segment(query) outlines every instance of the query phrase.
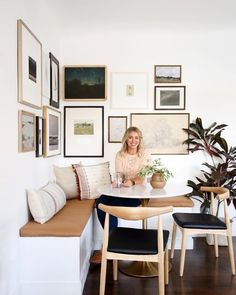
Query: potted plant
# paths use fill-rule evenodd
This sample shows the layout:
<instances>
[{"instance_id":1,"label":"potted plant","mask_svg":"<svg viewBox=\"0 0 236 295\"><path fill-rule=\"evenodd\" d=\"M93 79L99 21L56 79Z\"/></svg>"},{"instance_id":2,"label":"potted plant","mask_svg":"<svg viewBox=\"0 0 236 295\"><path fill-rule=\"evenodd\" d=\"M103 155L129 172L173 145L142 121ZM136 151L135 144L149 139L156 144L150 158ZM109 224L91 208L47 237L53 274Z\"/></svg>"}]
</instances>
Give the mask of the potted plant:
<instances>
[{"instance_id":1,"label":"potted plant","mask_svg":"<svg viewBox=\"0 0 236 295\"><path fill-rule=\"evenodd\" d=\"M150 182L153 188L163 188L165 185L167 180L171 177L173 177L173 174L167 168L163 166L160 159L159 158L149 162L149 163L140 170L139 175L143 177L150 176L151 174L151 180Z\"/></svg>"},{"instance_id":2,"label":"potted plant","mask_svg":"<svg viewBox=\"0 0 236 295\"><path fill-rule=\"evenodd\" d=\"M215 122L207 128L204 129L201 118L197 118L195 122L191 123L188 129L182 129L189 134L189 138L183 142L190 145L189 150L190 152L203 151L208 157L209 161L202 164L206 169L201 171L204 177L196 177L197 182L188 179L188 184L193 190L190 196L199 196L202 203L201 208L202 206L203 211L210 207L210 198L209 194L204 194L199 190L201 186L222 186L229 189L231 198L230 198L228 203L233 202L235 209L236 207L236 147L228 147L227 141L221 136L222 132L227 126L226 124L217 125ZM219 209L220 203L218 203L217 210L217 215Z\"/></svg>"}]
</instances>

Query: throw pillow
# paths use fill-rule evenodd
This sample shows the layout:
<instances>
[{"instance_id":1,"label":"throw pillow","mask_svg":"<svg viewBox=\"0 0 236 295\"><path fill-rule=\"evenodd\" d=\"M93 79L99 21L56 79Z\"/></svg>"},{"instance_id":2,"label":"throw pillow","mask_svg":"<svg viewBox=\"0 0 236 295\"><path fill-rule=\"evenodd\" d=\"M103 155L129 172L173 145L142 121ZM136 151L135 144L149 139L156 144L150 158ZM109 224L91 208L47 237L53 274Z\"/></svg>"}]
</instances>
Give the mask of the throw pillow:
<instances>
[{"instance_id":1,"label":"throw pillow","mask_svg":"<svg viewBox=\"0 0 236 295\"><path fill-rule=\"evenodd\" d=\"M74 170L72 166L67 167L63 167L53 166L54 172L56 178L56 182L64 191L66 195L66 198L69 199L80 198L79 192L79 188L77 185L76 175L75 174L73 170ZM75 163L74 167L78 166Z\"/></svg>"},{"instance_id":2,"label":"throw pillow","mask_svg":"<svg viewBox=\"0 0 236 295\"><path fill-rule=\"evenodd\" d=\"M103 185L110 184L111 182L111 178L109 168L109 162L99 164L95 165L83 166L85 165L79 165L76 169L77 174L78 174L80 186L80 195L81 199L95 199L99 197L99 194L97 190L98 187Z\"/></svg>"},{"instance_id":3,"label":"throw pillow","mask_svg":"<svg viewBox=\"0 0 236 295\"><path fill-rule=\"evenodd\" d=\"M66 203L66 197L64 192L61 188L60 186L55 183L50 183L40 189L36 190L28 190L28 202L30 211L35 221L42 224L46 222L54 216L57 212L63 208Z\"/></svg>"}]
</instances>

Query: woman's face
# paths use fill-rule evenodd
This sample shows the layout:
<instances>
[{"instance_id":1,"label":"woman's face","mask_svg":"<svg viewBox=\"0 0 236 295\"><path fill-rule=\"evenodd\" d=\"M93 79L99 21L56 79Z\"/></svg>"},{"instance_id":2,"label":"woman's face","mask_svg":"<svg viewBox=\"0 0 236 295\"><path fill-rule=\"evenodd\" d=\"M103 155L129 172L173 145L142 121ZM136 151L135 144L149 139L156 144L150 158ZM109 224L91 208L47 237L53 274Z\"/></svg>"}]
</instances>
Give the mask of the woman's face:
<instances>
[{"instance_id":1,"label":"woman's face","mask_svg":"<svg viewBox=\"0 0 236 295\"><path fill-rule=\"evenodd\" d=\"M128 146L128 150L136 150L137 152L138 145L139 147L140 139L138 133L134 131L133 131L131 132L130 132L126 141L126 142Z\"/></svg>"}]
</instances>

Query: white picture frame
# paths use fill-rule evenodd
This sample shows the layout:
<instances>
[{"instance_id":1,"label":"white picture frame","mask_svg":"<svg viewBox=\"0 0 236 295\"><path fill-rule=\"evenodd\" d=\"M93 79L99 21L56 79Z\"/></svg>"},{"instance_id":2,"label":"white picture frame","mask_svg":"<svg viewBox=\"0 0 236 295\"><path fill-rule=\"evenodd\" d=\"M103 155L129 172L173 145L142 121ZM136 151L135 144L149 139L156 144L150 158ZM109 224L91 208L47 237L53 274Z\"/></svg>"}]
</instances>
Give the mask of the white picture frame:
<instances>
[{"instance_id":1,"label":"white picture frame","mask_svg":"<svg viewBox=\"0 0 236 295\"><path fill-rule=\"evenodd\" d=\"M127 72L123 73L117 72L113 72L115 73L111 73L111 108L118 109L125 109L129 108L136 109L146 109L148 106L148 99L147 101L148 93L148 73L143 72L131 73Z\"/></svg>"},{"instance_id":2,"label":"white picture frame","mask_svg":"<svg viewBox=\"0 0 236 295\"><path fill-rule=\"evenodd\" d=\"M64 109L64 157L104 157L104 106L65 106Z\"/></svg>"},{"instance_id":3,"label":"white picture frame","mask_svg":"<svg viewBox=\"0 0 236 295\"><path fill-rule=\"evenodd\" d=\"M48 99L50 99L50 63L49 52L47 52L43 51L42 54L42 95Z\"/></svg>"},{"instance_id":4,"label":"white picture frame","mask_svg":"<svg viewBox=\"0 0 236 295\"><path fill-rule=\"evenodd\" d=\"M25 24L20 18L17 22L17 50L18 58L17 62L18 72L18 101L23 104L30 106L39 110L42 106L42 44L32 32Z\"/></svg>"}]
</instances>

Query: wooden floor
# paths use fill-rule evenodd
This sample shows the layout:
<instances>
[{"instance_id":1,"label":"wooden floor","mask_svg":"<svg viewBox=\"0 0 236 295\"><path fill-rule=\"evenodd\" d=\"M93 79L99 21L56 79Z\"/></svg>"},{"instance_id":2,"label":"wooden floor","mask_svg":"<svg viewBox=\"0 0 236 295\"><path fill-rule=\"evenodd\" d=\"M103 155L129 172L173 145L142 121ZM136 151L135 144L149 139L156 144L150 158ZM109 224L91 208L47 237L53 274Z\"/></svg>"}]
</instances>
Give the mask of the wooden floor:
<instances>
[{"instance_id":1,"label":"wooden floor","mask_svg":"<svg viewBox=\"0 0 236 295\"><path fill-rule=\"evenodd\" d=\"M194 250L187 250L186 256L185 269L183 278L179 278L179 265L180 251L176 250L175 257L172 262L173 263L173 267L170 273L170 279L169 284L166 288L166 295L236 295L236 276L232 276L231 274L228 256L227 247L220 247L219 252L220 257L217 260L214 255L214 250L212 246L207 245L204 238L194 239ZM113 281L112 274L112 268L109 261L106 285L106 295L149 295L158 294L157 283L157 278L136 278L127 276L119 272L118 277L118 281ZM84 289L83 295L99 295L99 285L100 265L95 266L91 265L90 269ZM234 237L234 253L236 253L236 240Z\"/></svg>"}]
</instances>

